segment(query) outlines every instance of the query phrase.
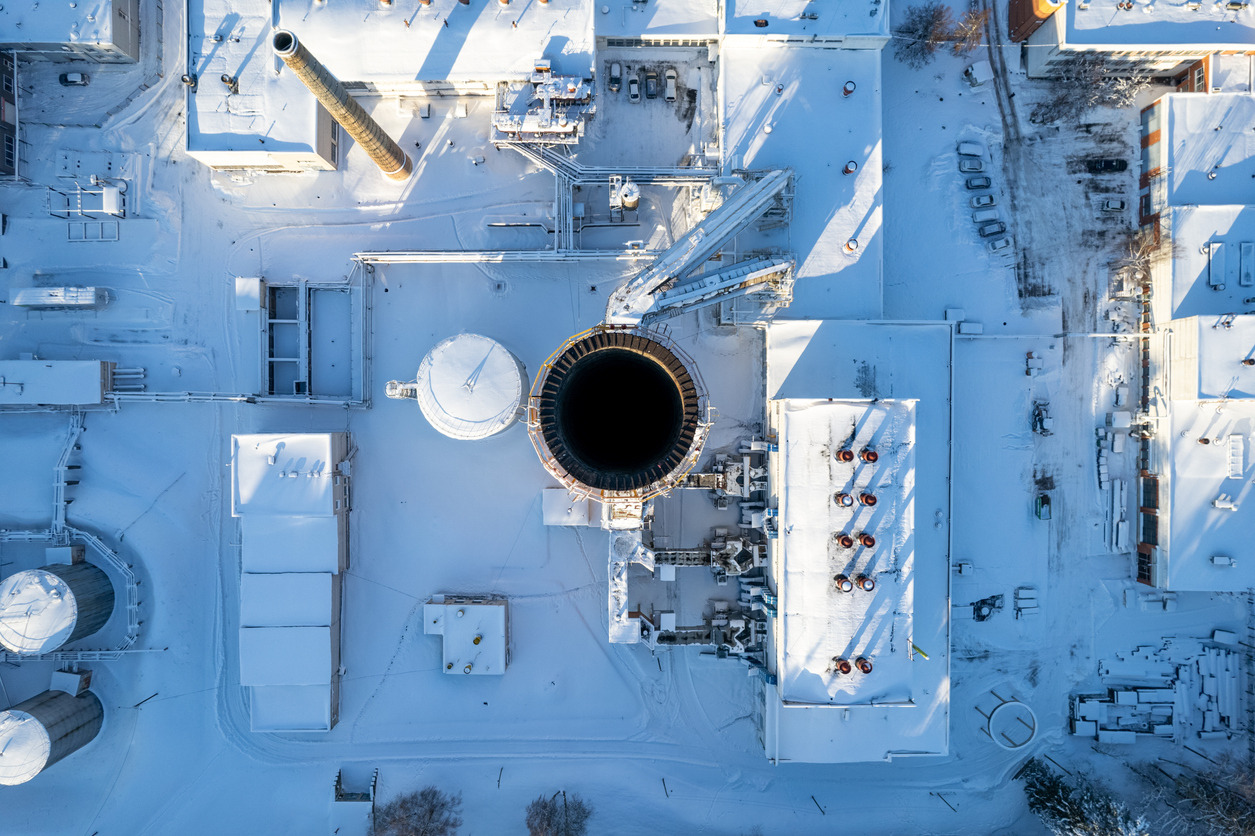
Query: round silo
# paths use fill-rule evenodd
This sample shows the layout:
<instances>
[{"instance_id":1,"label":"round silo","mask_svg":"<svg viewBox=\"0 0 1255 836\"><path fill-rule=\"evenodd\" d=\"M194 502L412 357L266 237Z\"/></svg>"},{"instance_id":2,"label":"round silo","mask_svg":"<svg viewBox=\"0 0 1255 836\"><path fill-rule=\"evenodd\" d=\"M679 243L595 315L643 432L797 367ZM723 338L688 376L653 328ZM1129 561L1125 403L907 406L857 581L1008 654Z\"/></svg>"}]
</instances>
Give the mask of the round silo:
<instances>
[{"instance_id":1,"label":"round silo","mask_svg":"<svg viewBox=\"0 0 1255 836\"><path fill-rule=\"evenodd\" d=\"M499 433L520 420L525 413L526 371L521 361L499 343L487 337L475 334L461 334L441 341L423 358L415 382L415 396L424 415L434 428L446 436L464 440L482 439Z\"/></svg>"},{"instance_id":2,"label":"round silo","mask_svg":"<svg viewBox=\"0 0 1255 836\"><path fill-rule=\"evenodd\" d=\"M66 644L90 636L104 626L112 613L115 599L113 587L106 573L92 564L81 562L72 564L59 564L18 572L0 582L0 643L11 652L22 654L36 654L52 652Z\"/></svg>"},{"instance_id":3,"label":"round silo","mask_svg":"<svg viewBox=\"0 0 1255 836\"><path fill-rule=\"evenodd\" d=\"M91 742L103 726L103 708L99 699L89 691L76 697L62 691L49 690L0 713L0 785L13 785L25 783L47 768Z\"/></svg>"}]
</instances>

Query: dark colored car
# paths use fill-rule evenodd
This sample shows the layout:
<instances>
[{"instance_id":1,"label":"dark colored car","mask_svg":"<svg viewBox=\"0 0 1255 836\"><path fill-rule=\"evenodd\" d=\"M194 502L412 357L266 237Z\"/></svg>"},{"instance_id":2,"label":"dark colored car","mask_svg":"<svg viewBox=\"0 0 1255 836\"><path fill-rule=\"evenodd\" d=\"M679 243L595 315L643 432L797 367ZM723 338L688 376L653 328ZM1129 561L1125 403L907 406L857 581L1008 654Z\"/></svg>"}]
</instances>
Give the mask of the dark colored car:
<instances>
[{"instance_id":1,"label":"dark colored car","mask_svg":"<svg viewBox=\"0 0 1255 836\"><path fill-rule=\"evenodd\" d=\"M1005 223L998 221L983 224L979 229L979 235L983 238L988 238L1005 233L1006 229Z\"/></svg>"},{"instance_id":2,"label":"dark colored car","mask_svg":"<svg viewBox=\"0 0 1255 836\"><path fill-rule=\"evenodd\" d=\"M966 179L965 183L966 189L973 190L987 189L991 187L992 183L991 179L986 176L971 177Z\"/></svg>"},{"instance_id":3,"label":"dark colored car","mask_svg":"<svg viewBox=\"0 0 1255 836\"><path fill-rule=\"evenodd\" d=\"M656 71L648 70L645 77L645 94L646 98L651 99L657 98L658 94L658 77Z\"/></svg>"},{"instance_id":4,"label":"dark colored car","mask_svg":"<svg viewBox=\"0 0 1255 836\"><path fill-rule=\"evenodd\" d=\"M1128 161L1121 159L1092 159L1086 161L1086 167L1090 173L1118 172L1125 171L1128 167Z\"/></svg>"}]
</instances>

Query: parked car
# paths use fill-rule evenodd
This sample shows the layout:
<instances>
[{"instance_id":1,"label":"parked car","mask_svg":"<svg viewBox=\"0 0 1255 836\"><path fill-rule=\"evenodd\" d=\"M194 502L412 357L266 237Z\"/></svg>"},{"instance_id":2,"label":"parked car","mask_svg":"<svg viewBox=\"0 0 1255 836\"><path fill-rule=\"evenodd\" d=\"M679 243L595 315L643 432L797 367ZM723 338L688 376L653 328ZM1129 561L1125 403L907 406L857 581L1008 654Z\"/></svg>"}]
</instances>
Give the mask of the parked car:
<instances>
[{"instance_id":1,"label":"parked car","mask_svg":"<svg viewBox=\"0 0 1255 836\"><path fill-rule=\"evenodd\" d=\"M1091 173L1119 172L1124 171L1128 168L1128 161L1121 159L1091 159L1086 161L1087 170Z\"/></svg>"},{"instance_id":2,"label":"parked car","mask_svg":"<svg viewBox=\"0 0 1255 836\"><path fill-rule=\"evenodd\" d=\"M628 86L628 98L631 103L638 103L641 101L640 88L640 84L639 79L635 76L629 77Z\"/></svg>"},{"instance_id":3,"label":"parked car","mask_svg":"<svg viewBox=\"0 0 1255 836\"><path fill-rule=\"evenodd\" d=\"M1127 201L1120 199L1110 199L1104 201L1101 207L1102 211L1107 212L1124 212L1128 205Z\"/></svg>"},{"instance_id":4,"label":"parked car","mask_svg":"<svg viewBox=\"0 0 1255 836\"><path fill-rule=\"evenodd\" d=\"M990 238L1005 233L1006 229L1005 223L999 221L995 221L980 226L978 230L979 234L982 238Z\"/></svg>"},{"instance_id":5,"label":"parked car","mask_svg":"<svg viewBox=\"0 0 1255 836\"><path fill-rule=\"evenodd\" d=\"M970 208L978 209L995 206L995 197L991 194L973 196L969 201Z\"/></svg>"},{"instance_id":6,"label":"parked car","mask_svg":"<svg viewBox=\"0 0 1255 836\"><path fill-rule=\"evenodd\" d=\"M87 73L73 72L68 73L63 73L59 75L59 83L63 86L87 86L90 81L90 77Z\"/></svg>"},{"instance_id":7,"label":"parked car","mask_svg":"<svg viewBox=\"0 0 1255 836\"><path fill-rule=\"evenodd\" d=\"M618 62L611 65L608 83L608 87L609 91L615 93L619 92L621 88L622 78L621 66Z\"/></svg>"},{"instance_id":8,"label":"parked car","mask_svg":"<svg viewBox=\"0 0 1255 836\"><path fill-rule=\"evenodd\" d=\"M991 187L992 183L991 179L986 176L980 176L976 177L966 178L965 185L968 190L974 190L987 189Z\"/></svg>"},{"instance_id":9,"label":"parked car","mask_svg":"<svg viewBox=\"0 0 1255 836\"><path fill-rule=\"evenodd\" d=\"M957 148L959 156L983 157L985 154L985 147L979 143L967 141L958 143Z\"/></svg>"},{"instance_id":10,"label":"parked car","mask_svg":"<svg viewBox=\"0 0 1255 836\"><path fill-rule=\"evenodd\" d=\"M987 246L988 251L992 253L998 252L1009 247L1011 243L1009 238L1003 237L988 241Z\"/></svg>"},{"instance_id":11,"label":"parked car","mask_svg":"<svg viewBox=\"0 0 1255 836\"><path fill-rule=\"evenodd\" d=\"M986 223L999 220L998 210L987 208L972 213L972 221L979 226Z\"/></svg>"},{"instance_id":12,"label":"parked car","mask_svg":"<svg viewBox=\"0 0 1255 836\"><path fill-rule=\"evenodd\" d=\"M974 157L959 157L959 170L963 173L978 173L984 170L983 162L979 159Z\"/></svg>"},{"instance_id":13,"label":"parked car","mask_svg":"<svg viewBox=\"0 0 1255 836\"><path fill-rule=\"evenodd\" d=\"M652 70L647 70L645 78L645 97L651 99L657 98L658 94L658 77L656 72Z\"/></svg>"},{"instance_id":14,"label":"parked car","mask_svg":"<svg viewBox=\"0 0 1255 836\"><path fill-rule=\"evenodd\" d=\"M677 97L677 74L676 70L672 68L668 68L665 72L665 88L664 97L667 102L674 102Z\"/></svg>"}]
</instances>

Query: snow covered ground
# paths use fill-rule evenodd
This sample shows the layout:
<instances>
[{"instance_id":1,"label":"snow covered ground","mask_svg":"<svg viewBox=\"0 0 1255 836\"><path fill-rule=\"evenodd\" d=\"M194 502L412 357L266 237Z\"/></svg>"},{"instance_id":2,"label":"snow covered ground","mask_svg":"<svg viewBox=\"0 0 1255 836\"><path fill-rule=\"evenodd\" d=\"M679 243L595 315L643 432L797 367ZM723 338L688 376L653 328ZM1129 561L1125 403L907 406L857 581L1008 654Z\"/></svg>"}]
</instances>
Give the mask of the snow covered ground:
<instances>
[{"instance_id":1,"label":"snow covered ground","mask_svg":"<svg viewBox=\"0 0 1255 836\"><path fill-rule=\"evenodd\" d=\"M1110 548L1111 500L1098 481L1094 432L1113 408L1115 385L1134 380L1135 345L1109 335L1107 270L1134 218L1097 211L1100 198L1136 195L1136 172L1087 175L1083 159L1135 155L1135 112L1099 112L1081 130L1031 125L1027 116L1044 83L1026 81L1008 50L1004 90L969 88L959 76L968 62L945 55L920 72L870 50L724 49L716 69L702 49L610 49L595 56L599 86L608 61L682 69L678 103L608 94L577 160L586 165L673 165L719 141L727 163L792 167L798 173L792 228L745 235L739 247L785 245L798 255L799 279L786 319L941 320L956 307L984 333L955 336L950 362L950 563L970 562L971 572L949 575L952 608L1000 594L1006 603L985 622L956 616L951 629L949 755L869 764L770 766L754 727L755 684L741 664L685 649L664 652L607 643L605 531L542 526L541 490L551 484L521 426L478 443L457 442L434 431L413 403L383 398L384 380L411 380L423 355L442 338L467 330L500 340L534 373L564 338L602 321L609 293L634 271L628 263L396 265L353 273L352 253L366 250L543 248L543 230L487 227L500 216L545 218L553 209L553 175L487 142L491 99L471 99L464 119L446 99L421 120L387 97L362 101L414 157L416 176L398 188L344 137L340 172L239 178L210 172L183 154L182 9L166 6L163 52L147 39L141 66L103 69L91 88L59 88L48 66L24 64L28 181L3 185L5 288L90 284L109 287L114 301L101 313L28 313L0 304L2 356L109 360L146 369L149 392L256 393L262 360L256 318L235 311L234 276L362 282L370 304L369 409L227 402L132 403L87 414L69 520L115 547L141 578L139 653L88 665L106 711L105 729L91 746L27 784L0 790L6 834L326 833L336 770L357 790L379 768L381 800L430 783L464 794L466 834L519 833L528 800L564 787L592 801L594 833L821 834L1039 833L1011 776L1032 752L1137 790L1121 762L1158 756L1170 744L1151 740L1114 753L1067 734L1067 695L1100 690L1098 658L1160 638L1245 630L1244 599L1183 593L1175 613L1124 607L1135 558ZM355 440L351 565L344 580L341 723L325 736L252 734L238 664L239 554L225 465L233 432L345 432ZM719 325L709 309L666 321L671 335L697 362L718 412L703 462L762 429L766 396L763 331ZM0 413L0 529L45 528L53 515L53 470L70 420L66 413ZM444 591L509 596L512 655L504 677L447 677L439 670L441 642L420 630L421 603ZM66 222L47 216L45 186L66 187L104 165L131 184L117 242L66 243ZM991 255L974 228L954 145L979 140L1014 247ZM588 231L584 247L667 246L681 234L674 190L646 189L638 227ZM975 707L991 689L1014 693L1036 711L1039 733L1027 752L1006 752L989 742ZM737 519L694 491L660 502L655 532L686 545ZM692 570L664 588L639 582L643 604L669 602L683 624L720 592L709 574ZM46 689L52 662L0 665L1 699L12 705ZM0 542L0 575L41 565L41 550ZM1136 470L1133 449L1111 458L1111 477L1132 485ZM1034 587L1041 613L1017 620L1013 593ZM1035 402L1050 402L1054 434L1031 431ZM908 351L901 370L882 369L880 387L912 381ZM1034 499L1050 494L1054 519L1037 519ZM1029 352L1043 367L1026 375Z\"/></svg>"}]
</instances>

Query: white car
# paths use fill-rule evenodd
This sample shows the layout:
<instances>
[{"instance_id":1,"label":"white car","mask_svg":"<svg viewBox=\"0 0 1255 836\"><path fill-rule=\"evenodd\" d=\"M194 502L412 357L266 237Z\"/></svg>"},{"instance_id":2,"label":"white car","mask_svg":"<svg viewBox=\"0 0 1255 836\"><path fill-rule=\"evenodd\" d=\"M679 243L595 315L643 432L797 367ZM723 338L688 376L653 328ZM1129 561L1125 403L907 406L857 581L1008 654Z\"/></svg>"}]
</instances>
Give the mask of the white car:
<instances>
[{"instance_id":1,"label":"white car","mask_svg":"<svg viewBox=\"0 0 1255 836\"><path fill-rule=\"evenodd\" d=\"M1110 199L1104 201L1101 208L1103 212L1122 212L1126 210L1128 206L1127 201L1119 199Z\"/></svg>"},{"instance_id":2,"label":"white car","mask_svg":"<svg viewBox=\"0 0 1255 836\"><path fill-rule=\"evenodd\" d=\"M995 205L995 198L991 193L984 195L978 195L970 198L969 203L970 207L974 209L980 209L990 207Z\"/></svg>"},{"instance_id":3,"label":"white car","mask_svg":"<svg viewBox=\"0 0 1255 836\"><path fill-rule=\"evenodd\" d=\"M1007 248L1011 245L1010 239L1006 237L1001 237L992 240L987 243L988 252L995 253Z\"/></svg>"},{"instance_id":4,"label":"white car","mask_svg":"<svg viewBox=\"0 0 1255 836\"><path fill-rule=\"evenodd\" d=\"M666 102L675 102L677 95L677 74L675 69L669 68L665 71L665 90L664 97Z\"/></svg>"},{"instance_id":5,"label":"white car","mask_svg":"<svg viewBox=\"0 0 1255 836\"><path fill-rule=\"evenodd\" d=\"M616 93L620 91L621 87L622 75L621 66L618 62L611 64L608 83L608 88L610 92Z\"/></svg>"},{"instance_id":6,"label":"white car","mask_svg":"<svg viewBox=\"0 0 1255 836\"><path fill-rule=\"evenodd\" d=\"M972 219L975 224L979 225L999 220L998 210L990 208L986 208L977 211L972 214Z\"/></svg>"},{"instance_id":7,"label":"white car","mask_svg":"<svg viewBox=\"0 0 1255 836\"><path fill-rule=\"evenodd\" d=\"M640 83L637 76L631 76L628 80L628 98L631 103L639 103L641 99Z\"/></svg>"},{"instance_id":8,"label":"white car","mask_svg":"<svg viewBox=\"0 0 1255 836\"><path fill-rule=\"evenodd\" d=\"M958 143L957 149L959 156L983 157L987 151L981 143L967 141Z\"/></svg>"}]
</instances>

